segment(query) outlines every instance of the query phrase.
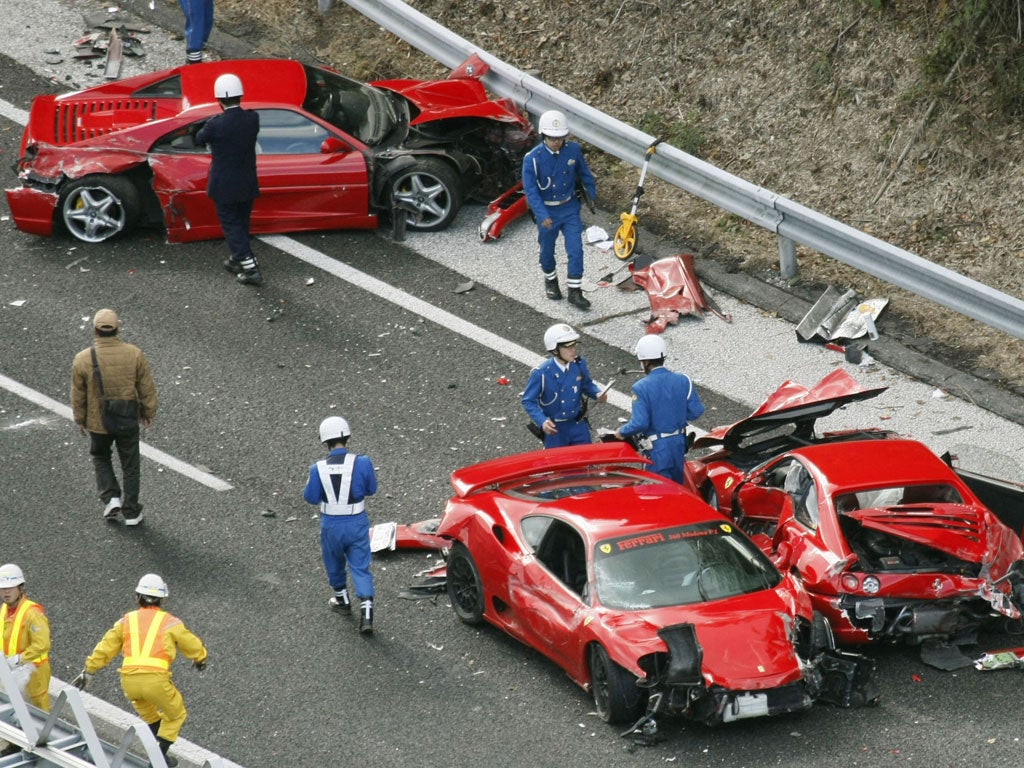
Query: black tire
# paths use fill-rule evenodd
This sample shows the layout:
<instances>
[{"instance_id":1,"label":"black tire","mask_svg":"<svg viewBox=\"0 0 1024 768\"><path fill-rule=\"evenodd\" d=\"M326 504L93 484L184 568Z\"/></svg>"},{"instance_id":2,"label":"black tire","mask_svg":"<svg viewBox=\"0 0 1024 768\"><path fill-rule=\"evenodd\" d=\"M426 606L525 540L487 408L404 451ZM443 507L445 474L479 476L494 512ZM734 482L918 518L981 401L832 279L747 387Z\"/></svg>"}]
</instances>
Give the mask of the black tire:
<instances>
[{"instance_id":1,"label":"black tire","mask_svg":"<svg viewBox=\"0 0 1024 768\"><path fill-rule=\"evenodd\" d=\"M126 177L107 175L91 175L67 184L61 194L58 208L63 226L74 238L87 243L100 243L123 233L135 225L141 210L139 190L133 182Z\"/></svg>"},{"instance_id":2,"label":"black tire","mask_svg":"<svg viewBox=\"0 0 1024 768\"><path fill-rule=\"evenodd\" d=\"M415 164L397 173L390 181L391 205L395 215L405 214L407 230L430 232L445 229L451 224L462 205L465 193L460 178L452 167L440 159L427 157L416 160Z\"/></svg>"},{"instance_id":3,"label":"black tire","mask_svg":"<svg viewBox=\"0 0 1024 768\"><path fill-rule=\"evenodd\" d=\"M459 619L467 625L478 625L483 622L484 606L484 590L478 569L469 551L463 544L457 542L452 545L447 564L446 590L454 610Z\"/></svg>"},{"instance_id":4,"label":"black tire","mask_svg":"<svg viewBox=\"0 0 1024 768\"><path fill-rule=\"evenodd\" d=\"M592 692L598 714L606 723L612 724L635 723L642 713L646 702L642 691L637 685L637 678L620 666L611 661L605 649L595 642L588 650Z\"/></svg>"}]
</instances>

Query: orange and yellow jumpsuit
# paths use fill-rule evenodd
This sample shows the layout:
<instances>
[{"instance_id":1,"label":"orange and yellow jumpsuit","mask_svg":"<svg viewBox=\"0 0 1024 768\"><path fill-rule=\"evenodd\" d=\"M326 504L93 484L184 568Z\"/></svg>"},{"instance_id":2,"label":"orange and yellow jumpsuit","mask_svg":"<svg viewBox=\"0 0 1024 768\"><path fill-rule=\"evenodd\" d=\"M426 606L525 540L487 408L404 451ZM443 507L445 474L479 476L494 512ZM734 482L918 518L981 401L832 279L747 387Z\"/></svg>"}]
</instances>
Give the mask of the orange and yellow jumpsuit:
<instances>
[{"instance_id":1,"label":"orange and yellow jumpsuit","mask_svg":"<svg viewBox=\"0 0 1024 768\"><path fill-rule=\"evenodd\" d=\"M51 668L48 659L51 644L49 623L42 606L23 596L14 611L9 611L7 603L0 606L0 624L2 624L2 649L5 657L20 654L23 663L34 665L35 669L30 676L26 685L25 693L33 705L45 711L50 710L49 687L51 676Z\"/></svg>"},{"instance_id":2,"label":"orange and yellow jumpsuit","mask_svg":"<svg viewBox=\"0 0 1024 768\"><path fill-rule=\"evenodd\" d=\"M207 651L199 638L189 631L179 619L156 606L144 606L124 615L102 638L86 661L85 671L92 674L109 664L120 652L124 655L120 671L123 691L141 718L151 727L158 723L157 737L170 742L175 742L187 715L182 696L172 682L170 668L178 650L194 663L206 660Z\"/></svg>"}]
</instances>

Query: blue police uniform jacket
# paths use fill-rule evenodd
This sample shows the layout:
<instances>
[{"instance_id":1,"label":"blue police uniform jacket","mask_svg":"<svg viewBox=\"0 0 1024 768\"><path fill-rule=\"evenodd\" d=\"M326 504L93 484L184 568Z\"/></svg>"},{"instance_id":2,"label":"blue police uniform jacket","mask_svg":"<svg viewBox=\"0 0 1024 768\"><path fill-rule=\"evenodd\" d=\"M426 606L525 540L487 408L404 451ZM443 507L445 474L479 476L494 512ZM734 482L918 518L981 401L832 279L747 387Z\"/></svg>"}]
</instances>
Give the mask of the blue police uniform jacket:
<instances>
[{"instance_id":1,"label":"blue police uniform jacket","mask_svg":"<svg viewBox=\"0 0 1024 768\"><path fill-rule=\"evenodd\" d=\"M583 394L596 398L600 390L592 379L584 358L578 358L569 364L564 372L560 367L553 356L532 370L522 397L523 406L533 422L540 427L548 418L556 422L576 420L581 408Z\"/></svg>"},{"instance_id":2,"label":"blue police uniform jacket","mask_svg":"<svg viewBox=\"0 0 1024 768\"><path fill-rule=\"evenodd\" d=\"M351 485L347 504L353 504L363 501L365 497L375 494L377 490L377 482L371 460L365 455L356 455L352 473ZM308 480L303 495L305 501L311 504L320 504L328 500L322 485L316 462L310 468ZM343 464L347 451L344 447L332 449L326 459L328 464ZM335 483L334 493L337 494L341 486L342 478L338 475L334 475L331 481ZM343 504L346 500L339 499Z\"/></svg>"},{"instance_id":3,"label":"blue police uniform jacket","mask_svg":"<svg viewBox=\"0 0 1024 768\"><path fill-rule=\"evenodd\" d=\"M220 114L210 118L196 135L196 142L210 146L212 159L208 175L207 195L217 203L237 203L255 199L259 194L256 163L256 143L259 130L259 115L254 111L230 106Z\"/></svg>"},{"instance_id":4,"label":"blue police uniform jacket","mask_svg":"<svg viewBox=\"0 0 1024 768\"><path fill-rule=\"evenodd\" d=\"M703 414L704 407L689 377L660 366L655 368L632 386L633 399L631 416L628 422L618 430L624 436L639 434L644 437L656 435L660 438L683 434L687 423Z\"/></svg>"},{"instance_id":5,"label":"blue police uniform jacket","mask_svg":"<svg viewBox=\"0 0 1024 768\"><path fill-rule=\"evenodd\" d=\"M529 207L539 222L549 216L545 204L562 204L572 199L576 191L577 179L581 180L591 198L596 198L596 184L578 143L567 141L559 152L553 153L543 142L535 147L524 157L522 171L523 189Z\"/></svg>"}]
</instances>

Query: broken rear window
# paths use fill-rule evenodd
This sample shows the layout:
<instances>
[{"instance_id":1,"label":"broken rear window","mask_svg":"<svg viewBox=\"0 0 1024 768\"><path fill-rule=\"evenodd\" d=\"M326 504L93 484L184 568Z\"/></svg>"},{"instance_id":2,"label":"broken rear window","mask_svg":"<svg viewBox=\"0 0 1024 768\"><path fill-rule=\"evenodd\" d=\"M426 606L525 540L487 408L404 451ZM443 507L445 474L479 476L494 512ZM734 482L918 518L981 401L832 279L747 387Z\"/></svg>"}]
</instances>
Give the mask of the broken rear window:
<instances>
[{"instance_id":1,"label":"broken rear window","mask_svg":"<svg viewBox=\"0 0 1024 768\"><path fill-rule=\"evenodd\" d=\"M954 486L942 483L920 485L898 486L844 493L835 496L834 502L837 513L841 514L860 509L879 509L889 507L922 504L947 503L964 504L962 496Z\"/></svg>"}]
</instances>

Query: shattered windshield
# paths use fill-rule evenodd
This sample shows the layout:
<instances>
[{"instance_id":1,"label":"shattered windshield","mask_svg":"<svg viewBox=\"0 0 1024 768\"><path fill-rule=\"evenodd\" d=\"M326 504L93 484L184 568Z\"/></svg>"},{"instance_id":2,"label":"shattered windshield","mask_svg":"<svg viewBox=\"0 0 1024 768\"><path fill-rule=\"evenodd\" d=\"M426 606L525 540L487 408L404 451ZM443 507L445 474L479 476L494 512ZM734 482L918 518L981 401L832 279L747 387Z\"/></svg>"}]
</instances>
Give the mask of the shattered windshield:
<instances>
[{"instance_id":1,"label":"shattered windshield","mask_svg":"<svg viewBox=\"0 0 1024 768\"><path fill-rule=\"evenodd\" d=\"M307 91L303 104L305 110L322 118L363 143L372 146L379 144L395 127L401 118L396 110L396 104L388 93L330 71L306 65Z\"/></svg>"},{"instance_id":2,"label":"shattered windshield","mask_svg":"<svg viewBox=\"0 0 1024 768\"><path fill-rule=\"evenodd\" d=\"M599 542L594 552L594 576L599 602L607 607L622 610L638 610L701 603L772 588L780 582L782 576L761 551L728 523L708 522L694 525L666 529Z\"/></svg>"}]
</instances>

